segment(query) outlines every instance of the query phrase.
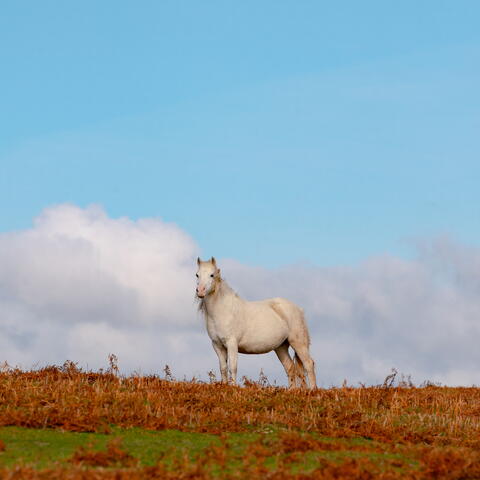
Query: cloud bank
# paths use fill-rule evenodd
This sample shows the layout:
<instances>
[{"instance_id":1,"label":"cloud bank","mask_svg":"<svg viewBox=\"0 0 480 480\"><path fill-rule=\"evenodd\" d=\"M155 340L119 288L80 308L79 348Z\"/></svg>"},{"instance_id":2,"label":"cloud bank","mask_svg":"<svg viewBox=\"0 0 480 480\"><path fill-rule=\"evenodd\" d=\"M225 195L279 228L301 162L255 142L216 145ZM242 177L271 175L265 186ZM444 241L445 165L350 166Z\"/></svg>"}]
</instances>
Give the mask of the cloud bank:
<instances>
[{"instance_id":1,"label":"cloud bank","mask_svg":"<svg viewBox=\"0 0 480 480\"><path fill-rule=\"evenodd\" d=\"M27 368L72 360L87 368L105 367L109 353L116 353L122 372L160 373L167 363L178 378L197 376L206 379L208 370L217 370L217 360L194 302L195 261L200 249L191 237L176 226L157 219L111 219L98 205L84 209L71 205L60 205L44 210L29 230L0 234L0 360ZM418 245L418 255L414 261L387 256L373 257L356 266L326 268L304 265L293 265L274 270L244 265L232 259L220 259L223 274L234 288L248 300L283 295L305 308L312 336L312 353L316 361L319 383L324 386L339 385L345 378L350 383L380 383L392 367L412 376L415 382L430 380L452 385L480 384L478 367L480 359L480 248L464 246L445 237ZM284 375L276 356L272 353L264 356L240 356L239 374L256 377L261 368L281 385L285 383Z\"/></svg>"}]
</instances>

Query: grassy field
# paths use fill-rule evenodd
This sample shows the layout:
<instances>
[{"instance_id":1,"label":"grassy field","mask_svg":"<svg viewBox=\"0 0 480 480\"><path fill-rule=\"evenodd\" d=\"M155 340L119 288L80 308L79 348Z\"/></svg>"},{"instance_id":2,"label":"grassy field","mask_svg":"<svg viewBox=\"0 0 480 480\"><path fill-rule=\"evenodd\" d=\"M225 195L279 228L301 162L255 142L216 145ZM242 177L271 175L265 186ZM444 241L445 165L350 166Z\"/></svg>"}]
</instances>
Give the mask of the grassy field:
<instances>
[{"instance_id":1,"label":"grassy field","mask_svg":"<svg viewBox=\"0 0 480 480\"><path fill-rule=\"evenodd\" d=\"M70 362L61 367L51 367L35 371L8 370L0 374L0 478L34 478L50 479L63 478L133 479L168 478L356 478L469 479L480 478L480 388L463 388L394 386L393 381L377 387L319 389L312 391L263 386L250 382L244 387L167 380L156 377L119 377L114 370L103 372L81 372Z\"/></svg>"}]
</instances>

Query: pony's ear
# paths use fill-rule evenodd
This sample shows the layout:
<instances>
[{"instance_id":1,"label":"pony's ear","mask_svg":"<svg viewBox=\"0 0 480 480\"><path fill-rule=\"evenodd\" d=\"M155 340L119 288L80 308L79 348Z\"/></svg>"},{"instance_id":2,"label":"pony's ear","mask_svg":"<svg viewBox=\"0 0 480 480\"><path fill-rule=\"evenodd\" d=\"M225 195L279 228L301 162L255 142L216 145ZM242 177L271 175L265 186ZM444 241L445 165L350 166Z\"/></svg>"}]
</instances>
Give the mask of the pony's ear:
<instances>
[{"instance_id":1,"label":"pony's ear","mask_svg":"<svg viewBox=\"0 0 480 480\"><path fill-rule=\"evenodd\" d=\"M212 256L210 261L212 264L212 265L216 267L216 261L214 257Z\"/></svg>"},{"instance_id":2,"label":"pony's ear","mask_svg":"<svg viewBox=\"0 0 480 480\"><path fill-rule=\"evenodd\" d=\"M197 265L200 266L201 262L201 261L200 257L197 257Z\"/></svg>"}]
</instances>

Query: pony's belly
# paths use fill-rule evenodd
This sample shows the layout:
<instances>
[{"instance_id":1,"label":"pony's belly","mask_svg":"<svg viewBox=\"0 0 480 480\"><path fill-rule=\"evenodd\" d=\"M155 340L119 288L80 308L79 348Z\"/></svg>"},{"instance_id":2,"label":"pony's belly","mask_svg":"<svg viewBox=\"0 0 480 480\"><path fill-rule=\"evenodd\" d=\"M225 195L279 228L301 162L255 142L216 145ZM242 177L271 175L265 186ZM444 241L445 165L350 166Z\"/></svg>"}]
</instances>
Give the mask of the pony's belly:
<instances>
[{"instance_id":1,"label":"pony's belly","mask_svg":"<svg viewBox=\"0 0 480 480\"><path fill-rule=\"evenodd\" d=\"M248 347L246 348L239 345L238 348L238 352L244 354L262 354L267 353L271 351L277 347L270 347L268 348L264 347L260 347L256 348Z\"/></svg>"},{"instance_id":2,"label":"pony's belly","mask_svg":"<svg viewBox=\"0 0 480 480\"><path fill-rule=\"evenodd\" d=\"M260 336L254 336L250 335L249 337L240 339L238 345L238 349L239 353L250 354L258 354L267 353L275 349L281 345L286 339L289 333L285 332L279 332L275 335L269 335L264 337Z\"/></svg>"}]
</instances>

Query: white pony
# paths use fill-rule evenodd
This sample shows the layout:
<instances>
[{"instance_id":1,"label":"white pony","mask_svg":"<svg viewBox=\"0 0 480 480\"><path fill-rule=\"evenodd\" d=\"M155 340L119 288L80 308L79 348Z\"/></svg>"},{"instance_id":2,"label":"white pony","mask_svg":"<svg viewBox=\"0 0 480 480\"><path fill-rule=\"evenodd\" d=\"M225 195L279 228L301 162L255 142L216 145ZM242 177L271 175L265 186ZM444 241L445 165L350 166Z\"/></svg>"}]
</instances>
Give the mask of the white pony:
<instances>
[{"instance_id":1,"label":"white pony","mask_svg":"<svg viewBox=\"0 0 480 480\"><path fill-rule=\"evenodd\" d=\"M206 327L219 360L222 382L228 382L227 363L232 383L236 384L238 353L251 354L262 354L274 350L288 375L289 387L301 386L306 388L304 369L307 373L310 388L316 388L316 380L314 368L314 362L309 353L310 338L302 309L286 299L275 298L252 302L240 298L221 277L214 258L208 261L197 260L198 269L196 294L200 301L199 310L205 315ZM293 361L288 351L289 345L294 349L295 355Z\"/></svg>"}]
</instances>

